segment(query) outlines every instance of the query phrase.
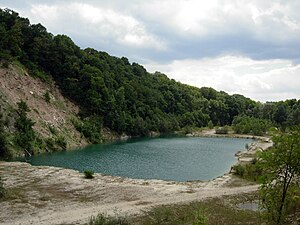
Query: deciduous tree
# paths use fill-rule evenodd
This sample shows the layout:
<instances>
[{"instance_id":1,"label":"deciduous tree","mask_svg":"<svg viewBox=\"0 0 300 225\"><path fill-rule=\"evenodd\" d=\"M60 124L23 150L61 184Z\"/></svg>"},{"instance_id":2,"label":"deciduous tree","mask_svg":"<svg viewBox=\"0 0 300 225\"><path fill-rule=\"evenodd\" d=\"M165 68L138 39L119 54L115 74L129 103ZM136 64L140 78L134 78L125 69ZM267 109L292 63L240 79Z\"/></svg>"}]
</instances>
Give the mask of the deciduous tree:
<instances>
[{"instance_id":1,"label":"deciduous tree","mask_svg":"<svg viewBox=\"0 0 300 225\"><path fill-rule=\"evenodd\" d=\"M269 221L274 224L282 224L293 206L295 200L295 196L298 191L299 194L299 188L298 184L300 171L300 126L296 126L285 133L276 133L273 138L274 146L269 150L263 152L259 155L261 166L264 172L263 183L260 190L262 201L262 206L266 209Z\"/></svg>"}]
</instances>

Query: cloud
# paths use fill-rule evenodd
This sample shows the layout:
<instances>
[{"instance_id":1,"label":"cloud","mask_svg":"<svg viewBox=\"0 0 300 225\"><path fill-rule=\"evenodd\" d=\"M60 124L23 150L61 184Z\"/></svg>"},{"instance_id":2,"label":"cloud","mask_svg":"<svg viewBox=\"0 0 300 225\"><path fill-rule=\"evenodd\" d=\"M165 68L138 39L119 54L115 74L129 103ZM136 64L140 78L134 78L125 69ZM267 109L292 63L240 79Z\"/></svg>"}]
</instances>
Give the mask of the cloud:
<instances>
[{"instance_id":1,"label":"cloud","mask_svg":"<svg viewBox=\"0 0 300 225\"><path fill-rule=\"evenodd\" d=\"M298 80L300 57L300 0L213 0L208 1L192 0L133 0L129 1L117 0L104 0L100 1L90 0L83 1L77 0L29 0L25 1L3 0L0 4L18 11L34 23L42 23L50 32L68 34L81 48L92 47L119 56L125 56L133 61L143 64L152 71L158 70L179 81L200 87L209 86L232 93L240 93L261 101L289 98L299 98L300 85Z\"/></svg>"},{"instance_id":2,"label":"cloud","mask_svg":"<svg viewBox=\"0 0 300 225\"><path fill-rule=\"evenodd\" d=\"M160 22L182 34L188 36L203 37L215 35L222 35L235 34L244 31L251 34L258 39L269 40L271 35L275 42L284 39L295 39L299 33L299 21L300 17L298 11L300 4L295 1L270 1L258 0L254 1L244 0L212 0L208 1L188 0L180 0L176 1L168 0L163 1L158 0L148 1L144 4L140 5L141 11L144 16L152 21ZM264 34L270 34L267 36Z\"/></svg>"},{"instance_id":3,"label":"cloud","mask_svg":"<svg viewBox=\"0 0 300 225\"><path fill-rule=\"evenodd\" d=\"M211 57L223 54L235 54L239 53L255 59L274 59L278 58L299 60L300 40L299 42L300 28L300 1L281 1L277 0L273 1L256 0L216 0L206 1L190 0L166 1L154 0L139 5L139 16L149 24L156 24L157 29L155 34L164 36L173 52L170 56L172 60L182 58L192 58Z\"/></svg>"},{"instance_id":4,"label":"cloud","mask_svg":"<svg viewBox=\"0 0 300 225\"><path fill-rule=\"evenodd\" d=\"M167 62L177 59L215 57L221 54L240 54L256 59L290 59L296 62L300 62L300 43L299 39L300 33L300 2L296 0L212 0L208 1L190 0L151 0L147 1L139 0L126 1L118 0L104 0L100 1L88 0L83 2L78 0L50 1L27 0L24 4L14 0L3 0L8 6L12 6L36 23L41 21L52 33L66 33L82 47L93 47L120 56L124 55L141 63L156 60Z\"/></svg>"},{"instance_id":5,"label":"cloud","mask_svg":"<svg viewBox=\"0 0 300 225\"><path fill-rule=\"evenodd\" d=\"M215 58L195 59L175 60L169 64L148 64L144 66L149 70L153 72L157 70L167 74L169 77L186 84L199 87L206 86L225 91L231 94L239 93L256 100L264 102L267 101L283 100L287 98L300 98L300 81L298 78L300 71L300 65L294 65L290 60L254 60L246 57L229 55L226 55Z\"/></svg>"},{"instance_id":6,"label":"cloud","mask_svg":"<svg viewBox=\"0 0 300 225\"><path fill-rule=\"evenodd\" d=\"M161 51L166 49L166 46L161 39L150 33L149 33L144 25L133 17L122 12L100 6L96 6L86 3L66 3L62 2L57 4L35 4L31 5L30 11L26 11L21 14L30 17L34 23L40 22L45 25L51 32L58 33L65 33L70 36L74 36L78 39L88 39L95 43L98 42L103 44L116 45L140 49L145 49L149 48ZM78 41L82 43L86 43L89 41Z\"/></svg>"}]
</instances>

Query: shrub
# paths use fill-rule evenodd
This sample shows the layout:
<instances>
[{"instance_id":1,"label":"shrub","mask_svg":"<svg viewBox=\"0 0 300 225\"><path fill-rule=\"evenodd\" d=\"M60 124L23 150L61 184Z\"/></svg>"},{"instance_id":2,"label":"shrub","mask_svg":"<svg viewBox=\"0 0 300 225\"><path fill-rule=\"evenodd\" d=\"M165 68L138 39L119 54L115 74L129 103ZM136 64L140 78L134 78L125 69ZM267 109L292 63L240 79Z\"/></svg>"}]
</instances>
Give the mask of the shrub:
<instances>
[{"instance_id":1,"label":"shrub","mask_svg":"<svg viewBox=\"0 0 300 225\"><path fill-rule=\"evenodd\" d=\"M9 68L9 62L6 60L5 59L2 63L2 67L5 68Z\"/></svg>"},{"instance_id":2,"label":"shrub","mask_svg":"<svg viewBox=\"0 0 300 225\"><path fill-rule=\"evenodd\" d=\"M94 177L94 172L90 170L85 170L84 173L85 178L88 179L93 179Z\"/></svg>"},{"instance_id":3,"label":"shrub","mask_svg":"<svg viewBox=\"0 0 300 225\"><path fill-rule=\"evenodd\" d=\"M3 183L1 177L0 178L0 199L5 197L6 193L6 191L4 187L3 188Z\"/></svg>"},{"instance_id":4,"label":"shrub","mask_svg":"<svg viewBox=\"0 0 300 225\"><path fill-rule=\"evenodd\" d=\"M33 146L36 138L36 134L34 130L33 129L33 125L35 124L31 119L27 117L27 114L30 110L27 104L27 103L22 100L21 101L17 103L18 107L16 111L18 115L18 117L15 122L15 127L17 132L15 132L15 142L20 148L24 149L26 155L32 155L33 153Z\"/></svg>"},{"instance_id":5,"label":"shrub","mask_svg":"<svg viewBox=\"0 0 300 225\"><path fill-rule=\"evenodd\" d=\"M216 134L228 134L229 129L228 126L223 126L225 127L220 127L215 130Z\"/></svg>"},{"instance_id":6,"label":"shrub","mask_svg":"<svg viewBox=\"0 0 300 225\"><path fill-rule=\"evenodd\" d=\"M242 134L246 134L261 135L265 134L268 129L272 126L272 124L269 120L261 119L256 118L247 116L237 116L233 121L234 131L237 133Z\"/></svg>"},{"instance_id":7,"label":"shrub","mask_svg":"<svg viewBox=\"0 0 300 225\"><path fill-rule=\"evenodd\" d=\"M46 91L44 95L45 101L48 103L50 103L51 98L49 92L50 91Z\"/></svg>"},{"instance_id":8,"label":"shrub","mask_svg":"<svg viewBox=\"0 0 300 225\"><path fill-rule=\"evenodd\" d=\"M243 178L254 181L258 181L258 180L262 175L262 170L259 165L257 158L254 158L250 163L244 164L245 165L240 164L233 166L234 174L235 174Z\"/></svg>"},{"instance_id":9,"label":"shrub","mask_svg":"<svg viewBox=\"0 0 300 225\"><path fill-rule=\"evenodd\" d=\"M146 215L142 218L142 222L137 224L149 225L147 224L156 225L171 225L175 224L204 225L213 224L209 222L209 216L210 212L208 212L209 209L201 203L197 202L195 202L185 205L177 205L161 206L154 208L150 211L146 213Z\"/></svg>"},{"instance_id":10,"label":"shrub","mask_svg":"<svg viewBox=\"0 0 300 225\"><path fill-rule=\"evenodd\" d=\"M208 125L209 129L213 129L214 127L213 122L210 120L208 123Z\"/></svg>"},{"instance_id":11,"label":"shrub","mask_svg":"<svg viewBox=\"0 0 300 225\"><path fill-rule=\"evenodd\" d=\"M244 177L245 171L245 167L240 164L235 165L233 166L234 174L235 174L241 177Z\"/></svg>"},{"instance_id":12,"label":"shrub","mask_svg":"<svg viewBox=\"0 0 300 225\"><path fill-rule=\"evenodd\" d=\"M98 116L92 116L94 117L89 117L82 120L78 118L73 118L72 121L73 124L76 129L86 138L92 143L101 143L102 141L101 131L103 126L103 121L102 117Z\"/></svg>"},{"instance_id":13,"label":"shrub","mask_svg":"<svg viewBox=\"0 0 300 225\"><path fill-rule=\"evenodd\" d=\"M50 151L63 151L67 149L67 143L64 137L62 136L57 136L55 137L51 137L44 139L45 145L46 148Z\"/></svg>"},{"instance_id":14,"label":"shrub","mask_svg":"<svg viewBox=\"0 0 300 225\"><path fill-rule=\"evenodd\" d=\"M126 218L118 216L112 217L113 216L108 216L102 213L101 213L96 216L92 216L89 221L88 225L128 225L130 224Z\"/></svg>"},{"instance_id":15,"label":"shrub","mask_svg":"<svg viewBox=\"0 0 300 225\"><path fill-rule=\"evenodd\" d=\"M58 147L62 150L66 150L67 148L67 143L64 137L62 136L58 136L55 140Z\"/></svg>"},{"instance_id":16,"label":"shrub","mask_svg":"<svg viewBox=\"0 0 300 225\"><path fill-rule=\"evenodd\" d=\"M204 209L200 209L194 212L195 219L194 217L193 225L208 225L208 218L205 214L205 210Z\"/></svg>"}]
</instances>

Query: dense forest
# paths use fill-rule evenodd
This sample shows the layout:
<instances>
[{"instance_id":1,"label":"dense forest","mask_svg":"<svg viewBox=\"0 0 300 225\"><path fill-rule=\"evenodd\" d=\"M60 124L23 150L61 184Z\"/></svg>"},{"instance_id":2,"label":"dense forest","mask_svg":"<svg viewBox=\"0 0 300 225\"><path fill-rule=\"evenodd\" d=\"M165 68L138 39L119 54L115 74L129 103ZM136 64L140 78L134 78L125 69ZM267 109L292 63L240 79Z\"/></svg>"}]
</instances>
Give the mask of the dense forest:
<instances>
[{"instance_id":1,"label":"dense forest","mask_svg":"<svg viewBox=\"0 0 300 225\"><path fill-rule=\"evenodd\" d=\"M295 99L278 102L260 103L238 94L230 95L222 91L220 92L208 87L198 88L176 82L160 72L150 73L142 66L136 63L130 63L128 59L124 57L120 58L111 56L107 53L90 48L81 49L66 35L54 35L50 33L40 24L31 24L27 18L20 17L17 12L7 9L0 9L0 58L3 66L7 66L11 62L18 61L26 67L31 75L38 77L46 82L51 76L65 96L77 104L80 108L79 119L73 122L77 129L92 142L98 142L101 138L100 129L106 127L121 134L125 133L129 135L147 135L150 131L167 132L178 130L185 127L196 127L233 125L239 133L259 133L266 131L271 125L283 128L300 123L300 100Z\"/></svg>"}]
</instances>

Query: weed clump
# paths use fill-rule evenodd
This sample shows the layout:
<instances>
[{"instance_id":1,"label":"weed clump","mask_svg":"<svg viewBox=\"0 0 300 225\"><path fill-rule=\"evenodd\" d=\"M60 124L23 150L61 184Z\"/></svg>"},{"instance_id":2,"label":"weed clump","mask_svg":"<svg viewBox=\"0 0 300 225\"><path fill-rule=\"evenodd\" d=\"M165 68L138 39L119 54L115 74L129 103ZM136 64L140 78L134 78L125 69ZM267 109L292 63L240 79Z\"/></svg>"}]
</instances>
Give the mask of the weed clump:
<instances>
[{"instance_id":1,"label":"weed clump","mask_svg":"<svg viewBox=\"0 0 300 225\"><path fill-rule=\"evenodd\" d=\"M102 213L101 213L96 216L92 216L89 221L88 225L131 225L125 217L117 216L108 216Z\"/></svg>"},{"instance_id":2,"label":"weed clump","mask_svg":"<svg viewBox=\"0 0 300 225\"><path fill-rule=\"evenodd\" d=\"M87 179L93 179L94 177L94 172L90 170L85 170L84 173L84 177Z\"/></svg>"}]
</instances>

